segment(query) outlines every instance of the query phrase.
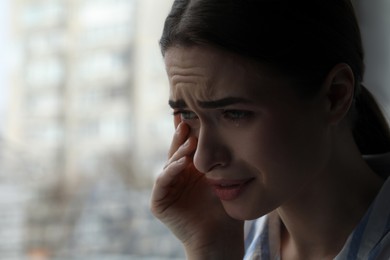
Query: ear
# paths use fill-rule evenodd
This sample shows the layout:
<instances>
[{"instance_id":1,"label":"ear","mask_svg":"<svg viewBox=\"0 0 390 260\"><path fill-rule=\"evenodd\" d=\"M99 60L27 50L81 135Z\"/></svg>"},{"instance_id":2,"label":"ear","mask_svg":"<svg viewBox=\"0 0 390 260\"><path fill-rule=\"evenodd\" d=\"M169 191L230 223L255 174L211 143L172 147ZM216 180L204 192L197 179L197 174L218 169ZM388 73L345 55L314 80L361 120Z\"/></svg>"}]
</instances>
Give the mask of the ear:
<instances>
[{"instance_id":1,"label":"ear","mask_svg":"<svg viewBox=\"0 0 390 260\"><path fill-rule=\"evenodd\" d=\"M328 103L327 110L329 123L333 124L337 124L343 120L347 114L351 106L353 100L354 92L354 85L355 83L353 71L349 65L344 63L341 63L336 65L331 69L326 78L323 84L323 90L326 91L327 105Z\"/></svg>"}]
</instances>

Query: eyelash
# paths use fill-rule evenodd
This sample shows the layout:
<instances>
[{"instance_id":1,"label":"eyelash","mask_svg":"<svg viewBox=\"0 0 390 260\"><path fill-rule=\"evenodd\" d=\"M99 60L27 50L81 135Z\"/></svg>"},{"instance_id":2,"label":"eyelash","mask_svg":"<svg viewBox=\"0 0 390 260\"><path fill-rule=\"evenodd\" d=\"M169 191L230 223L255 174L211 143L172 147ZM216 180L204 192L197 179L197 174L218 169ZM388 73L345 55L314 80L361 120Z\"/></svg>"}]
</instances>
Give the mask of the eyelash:
<instances>
[{"instance_id":1,"label":"eyelash","mask_svg":"<svg viewBox=\"0 0 390 260\"><path fill-rule=\"evenodd\" d=\"M222 110L222 116L226 119L235 122L242 120L248 119L251 115L252 117L253 112L244 110L236 110L232 109L234 110ZM187 110L177 110L179 111L174 111L173 114L175 116L180 115L182 120L194 120L198 119L198 117L194 112Z\"/></svg>"},{"instance_id":2,"label":"eyelash","mask_svg":"<svg viewBox=\"0 0 390 260\"><path fill-rule=\"evenodd\" d=\"M188 110L177 110L179 111L174 111L173 114L175 116L179 115L180 116L182 120L191 120L198 119L197 115L193 112ZM190 115L192 116L189 116Z\"/></svg>"},{"instance_id":3,"label":"eyelash","mask_svg":"<svg viewBox=\"0 0 390 260\"><path fill-rule=\"evenodd\" d=\"M223 110L223 117L227 119L235 122L238 121L247 119L253 114L251 111L241 110Z\"/></svg>"}]
</instances>

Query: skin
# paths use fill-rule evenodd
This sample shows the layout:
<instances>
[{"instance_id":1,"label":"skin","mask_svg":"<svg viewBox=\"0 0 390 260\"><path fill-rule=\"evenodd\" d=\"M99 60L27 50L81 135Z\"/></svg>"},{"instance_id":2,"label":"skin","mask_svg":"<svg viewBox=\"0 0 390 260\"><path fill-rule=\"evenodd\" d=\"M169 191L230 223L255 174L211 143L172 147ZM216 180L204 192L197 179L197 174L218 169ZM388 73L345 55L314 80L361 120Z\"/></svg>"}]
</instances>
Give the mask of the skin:
<instances>
[{"instance_id":1,"label":"skin","mask_svg":"<svg viewBox=\"0 0 390 260\"><path fill-rule=\"evenodd\" d=\"M174 123L177 130L173 139L167 164L154 186L151 204L153 214L165 223L182 242L190 259L210 259L229 256L229 259L243 259L243 220L256 219L274 210L282 220L282 259L332 259L341 249L347 238L366 210L382 183L364 162L353 140L347 116L352 101L354 81L351 69L345 64L338 64L330 71L319 92L313 97L303 99L293 87L292 81L263 65L252 62L242 57L213 48L212 47L172 47L165 54L165 63L170 85L170 101L175 114ZM207 183L211 180L219 182L230 181L245 181L246 185L242 192L232 200L220 200L213 192L212 187Z\"/></svg>"}]
</instances>

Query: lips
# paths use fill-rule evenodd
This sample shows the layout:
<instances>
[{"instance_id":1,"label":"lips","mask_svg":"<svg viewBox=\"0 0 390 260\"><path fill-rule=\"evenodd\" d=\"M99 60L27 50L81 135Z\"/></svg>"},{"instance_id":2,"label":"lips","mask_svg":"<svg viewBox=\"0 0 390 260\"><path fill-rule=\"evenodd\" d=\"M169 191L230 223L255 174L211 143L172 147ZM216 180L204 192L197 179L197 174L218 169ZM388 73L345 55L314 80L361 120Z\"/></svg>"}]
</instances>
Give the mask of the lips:
<instances>
[{"instance_id":1,"label":"lips","mask_svg":"<svg viewBox=\"0 0 390 260\"><path fill-rule=\"evenodd\" d=\"M209 184L211 185L215 193L220 199L225 201L229 201L237 199L253 180L253 178L248 178L250 179L233 180L229 180L223 179L220 180L208 179Z\"/></svg>"}]
</instances>

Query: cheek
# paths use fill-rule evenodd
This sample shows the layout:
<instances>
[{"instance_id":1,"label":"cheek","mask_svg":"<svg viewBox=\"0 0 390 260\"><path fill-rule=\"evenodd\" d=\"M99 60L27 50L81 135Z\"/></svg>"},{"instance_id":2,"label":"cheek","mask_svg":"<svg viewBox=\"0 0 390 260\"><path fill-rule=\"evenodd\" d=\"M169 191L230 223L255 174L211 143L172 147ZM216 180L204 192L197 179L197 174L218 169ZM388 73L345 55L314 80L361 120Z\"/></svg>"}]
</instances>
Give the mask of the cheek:
<instances>
[{"instance_id":1,"label":"cheek","mask_svg":"<svg viewBox=\"0 0 390 260\"><path fill-rule=\"evenodd\" d=\"M305 169L313 169L314 165L319 165L323 159L323 139L318 129L309 129L303 125L295 124L281 124L277 122L268 121L242 134L241 138L235 138L235 149L237 153L241 158L254 166L260 171L271 175L277 173L289 175L294 174L299 174L305 172Z\"/></svg>"}]
</instances>

